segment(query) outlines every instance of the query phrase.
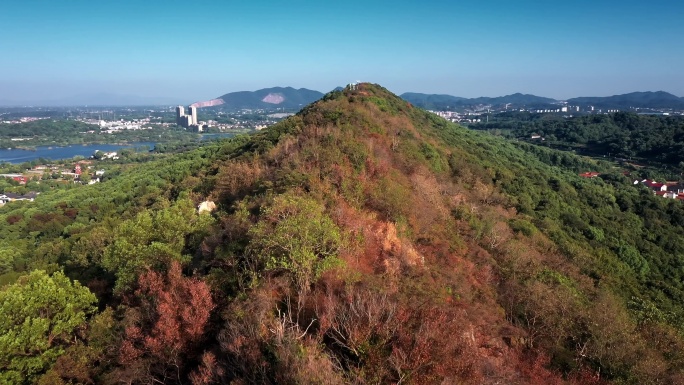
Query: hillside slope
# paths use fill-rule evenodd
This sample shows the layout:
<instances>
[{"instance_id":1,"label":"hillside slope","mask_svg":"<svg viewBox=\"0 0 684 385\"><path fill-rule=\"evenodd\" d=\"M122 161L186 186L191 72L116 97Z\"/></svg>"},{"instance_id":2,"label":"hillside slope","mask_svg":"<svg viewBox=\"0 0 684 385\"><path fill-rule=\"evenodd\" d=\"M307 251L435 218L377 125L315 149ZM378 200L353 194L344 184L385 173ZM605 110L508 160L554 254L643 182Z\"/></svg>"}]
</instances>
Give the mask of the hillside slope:
<instances>
[{"instance_id":1,"label":"hillside slope","mask_svg":"<svg viewBox=\"0 0 684 385\"><path fill-rule=\"evenodd\" d=\"M99 299L97 312L85 304L47 354L14 344L12 350L0 343L0 365L6 378L44 382L243 384L298 383L521 384L684 383L682 251L684 212L681 206L636 189L609 171L604 179L579 179L577 171L608 167L552 150L507 142L461 128L409 104L379 86L363 83L356 88L329 93L294 116L251 137L243 136L149 165L125 171L97 187L48 194L40 203L0 208L3 261L14 260L0 278L11 285L0 292L2 311L35 288L34 280L68 286L60 275L16 278L32 270L64 270L69 278L85 284ZM219 205L213 214L198 214L192 207L207 198ZM20 323L0 323L1 334L26 332ZM78 286L68 293L87 305L90 299Z\"/></svg>"}]
</instances>

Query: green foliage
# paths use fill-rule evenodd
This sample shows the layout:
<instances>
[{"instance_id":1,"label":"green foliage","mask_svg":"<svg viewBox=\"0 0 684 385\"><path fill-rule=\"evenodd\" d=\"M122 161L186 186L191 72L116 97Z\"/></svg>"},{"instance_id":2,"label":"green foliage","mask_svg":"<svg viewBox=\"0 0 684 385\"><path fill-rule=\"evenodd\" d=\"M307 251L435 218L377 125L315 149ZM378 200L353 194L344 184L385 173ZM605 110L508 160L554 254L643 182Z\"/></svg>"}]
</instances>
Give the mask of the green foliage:
<instances>
[{"instance_id":1,"label":"green foliage","mask_svg":"<svg viewBox=\"0 0 684 385\"><path fill-rule=\"evenodd\" d=\"M427 142L423 142L421 145L421 152L430 166L431 170L437 173L442 173L448 169L447 163L436 148Z\"/></svg>"},{"instance_id":2,"label":"green foliage","mask_svg":"<svg viewBox=\"0 0 684 385\"><path fill-rule=\"evenodd\" d=\"M287 193L274 197L272 203L262 209L259 222L248 231L252 239L249 247L249 251L263 261L266 270L285 270L292 274L298 286L305 289L325 271L340 264L337 255L342 244L340 232L338 228L324 212L324 207L314 200L300 196L295 193Z\"/></svg>"},{"instance_id":3,"label":"green foliage","mask_svg":"<svg viewBox=\"0 0 684 385\"><path fill-rule=\"evenodd\" d=\"M374 96L370 96L369 98L368 96L368 101L378 106L381 111L384 112L396 113L396 112L389 103L387 99Z\"/></svg>"},{"instance_id":4,"label":"green foliage","mask_svg":"<svg viewBox=\"0 0 684 385\"><path fill-rule=\"evenodd\" d=\"M115 274L117 278L116 291L123 291L136 281L138 274L146 268L168 266L172 260L186 262L190 259L182 255L189 235L204 232L213 222L211 216L203 215L198 215L191 201L185 199L175 202L172 206L156 211L143 211L134 218L124 221L114 229L112 242L105 250L102 260L102 267Z\"/></svg>"},{"instance_id":5,"label":"green foliage","mask_svg":"<svg viewBox=\"0 0 684 385\"><path fill-rule=\"evenodd\" d=\"M0 243L0 275L8 272L13 270L15 261L16 261L20 258L21 254L20 250L6 243Z\"/></svg>"},{"instance_id":6,"label":"green foliage","mask_svg":"<svg viewBox=\"0 0 684 385\"><path fill-rule=\"evenodd\" d=\"M347 382L438 383L447 378L460 383L505 382L555 383L556 377L545 369L547 361L571 383L583 365L624 383L674 382L680 374L684 312L684 210L679 202L657 198L632 186L617 172L590 181L577 177L578 171L609 169L607 165L539 146L512 142L468 130L411 106L377 85L361 84L358 89L333 92L299 114L253 136L244 136L139 165L121 165L108 172L109 180L96 186L48 191L34 202L0 208L0 284L12 282L19 273L39 266L87 281L107 307L124 303L123 311L92 318L87 341L67 346L42 382L97 383L100 379L86 368L114 372L117 382L150 383L149 372L169 383L210 382L280 383L290 379L334 378L320 373L345 374ZM175 321L187 313L176 301L149 296L137 286L140 303L131 302L134 282L149 268L151 277L172 264L181 278L180 264L192 260L183 272L211 284L218 312L207 320L207 330L221 332L175 350L160 368L152 368L145 349L150 325L159 324L171 340L182 337ZM514 364L484 379L471 373L481 366L476 352L454 334L475 340L474 329L497 345L506 340ZM193 205L210 196L220 207L210 215L197 216ZM541 355L533 366L516 354L520 351ZM343 261L349 265L333 274L322 274ZM118 347L123 338L129 338L128 357ZM154 346L163 352L170 345L160 342ZM137 365L123 367L124 357Z\"/></svg>"},{"instance_id":7,"label":"green foliage","mask_svg":"<svg viewBox=\"0 0 684 385\"><path fill-rule=\"evenodd\" d=\"M573 293L573 295L578 297L581 296L580 292L575 282L574 282L569 278L561 273L550 269L545 268L540 271L537 277L537 279L548 284L562 286L566 290Z\"/></svg>"},{"instance_id":8,"label":"green foliage","mask_svg":"<svg viewBox=\"0 0 684 385\"><path fill-rule=\"evenodd\" d=\"M585 231L585 233L588 239L593 240L600 242L604 241L605 240L605 236L603 230L599 228L592 226L588 226Z\"/></svg>"},{"instance_id":9,"label":"green foliage","mask_svg":"<svg viewBox=\"0 0 684 385\"><path fill-rule=\"evenodd\" d=\"M46 370L64 352L66 347L74 343L76 338L86 323L87 317L95 312L96 297L87 289L77 282L73 282L61 272L56 272L51 276L43 271L35 271L0 292L0 382L14 384L27 383Z\"/></svg>"},{"instance_id":10,"label":"green foliage","mask_svg":"<svg viewBox=\"0 0 684 385\"><path fill-rule=\"evenodd\" d=\"M13 142L10 138L20 138L27 139L20 142L21 146L27 147L47 145L60 145L96 143L154 142L158 143L177 142L197 142L199 135L182 130L172 130L165 128L153 128L142 130L122 130L109 134L103 133L99 126L85 123L76 120L54 119L43 119L34 121L20 123L6 124L0 123L0 147L15 147L18 142ZM124 153L128 152L132 155L127 149Z\"/></svg>"},{"instance_id":11,"label":"green foliage","mask_svg":"<svg viewBox=\"0 0 684 385\"><path fill-rule=\"evenodd\" d=\"M509 225L513 231L522 233L524 235L529 237L533 235L538 231L536 227L532 223L525 219L519 218L515 218L509 221Z\"/></svg>"},{"instance_id":12,"label":"green foliage","mask_svg":"<svg viewBox=\"0 0 684 385\"><path fill-rule=\"evenodd\" d=\"M620 112L606 115L592 115L567 118L534 114L503 114L494 121L487 124L479 124L470 126L475 129L495 129L502 130L515 137L528 139L534 133L545 138L544 144L565 149L571 149L594 155L607 155L620 158L630 158L634 157L676 165L680 162L684 153L684 119L675 116L671 117L648 115L639 115L635 113Z\"/></svg>"},{"instance_id":13,"label":"green foliage","mask_svg":"<svg viewBox=\"0 0 684 385\"><path fill-rule=\"evenodd\" d=\"M406 204L411 198L411 191L396 179L389 176L384 176L376 183L376 188L371 191L369 195L367 204L379 212L387 218L395 222L399 221L404 218L409 209Z\"/></svg>"},{"instance_id":14,"label":"green foliage","mask_svg":"<svg viewBox=\"0 0 684 385\"><path fill-rule=\"evenodd\" d=\"M642 277L646 275L649 271L649 266L648 262L644 259L636 248L628 244L622 243L618 247L616 251L619 258L633 269L638 275Z\"/></svg>"}]
</instances>

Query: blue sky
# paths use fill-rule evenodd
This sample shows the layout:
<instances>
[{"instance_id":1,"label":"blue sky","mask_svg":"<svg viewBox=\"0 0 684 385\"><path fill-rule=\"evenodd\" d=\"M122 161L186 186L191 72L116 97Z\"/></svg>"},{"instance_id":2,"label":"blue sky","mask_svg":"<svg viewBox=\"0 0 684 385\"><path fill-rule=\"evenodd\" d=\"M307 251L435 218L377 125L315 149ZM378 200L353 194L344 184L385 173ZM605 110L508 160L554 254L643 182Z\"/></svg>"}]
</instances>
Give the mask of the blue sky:
<instances>
[{"instance_id":1,"label":"blue sky","mask_svg":"<svg viewBox=\"0 0 684 385\"><path fill-rule=\"evenodd\" d=\"M635 91L664 90L684 97L684 22L684 2L667 0L652 2L622 0L559 2L521 1L318 1L210 1L196 2L168 0L54 1L23 0L4 3L0 18L0 100L53 100L80 94L107 93L170 97L189 102L216 97L228 92L278 86L302 87L324 91L357 80L376 82L399 94L405 92L445 93L463 97L494 96L520 92L563 99L578 96L603 96Z\"/></svg>"}]
</instances>

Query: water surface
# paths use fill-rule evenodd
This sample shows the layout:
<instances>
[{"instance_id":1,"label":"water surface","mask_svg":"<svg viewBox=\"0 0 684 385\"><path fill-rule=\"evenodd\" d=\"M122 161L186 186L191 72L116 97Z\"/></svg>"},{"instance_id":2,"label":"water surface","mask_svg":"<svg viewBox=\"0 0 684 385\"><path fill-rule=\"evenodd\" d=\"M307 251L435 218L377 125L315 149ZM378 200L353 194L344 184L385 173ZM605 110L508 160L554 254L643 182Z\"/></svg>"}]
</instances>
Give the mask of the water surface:
<instances>
[{"instance_id":1,"label":"water surface","mask_svg":"<svg viewBox=\"0 0 684 385\"><path fill-rule=\"evenodd\" d=\"M95 151L112 152L127 148L138 148L145 147L149 150L154 148L155 142L137 142L122 145L114 144L98 144L59 146L40 146L35 148L35 150L15 149L0 149L0 162L6 162L15 164L32 161L41 158L52 160L69 159L77 156L90 157Z\"/></svg>"}]
</instances>

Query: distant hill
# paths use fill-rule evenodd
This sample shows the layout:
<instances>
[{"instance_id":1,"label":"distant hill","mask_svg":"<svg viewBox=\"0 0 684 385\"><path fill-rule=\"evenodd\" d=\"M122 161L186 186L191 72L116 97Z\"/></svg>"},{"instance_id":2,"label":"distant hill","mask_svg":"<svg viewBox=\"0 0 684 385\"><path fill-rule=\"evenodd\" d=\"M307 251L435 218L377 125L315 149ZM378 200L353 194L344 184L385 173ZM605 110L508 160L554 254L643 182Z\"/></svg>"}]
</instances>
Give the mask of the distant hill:
<instances>
[{"instance_id":1,"label":"distant hill","mask_svg":"<svg viewBox=\"0 0 684 385\"><path fill-rule=\"evenodd\" d=\"M555 103L555 99L526 94L517 93L510 95L498 97L492 97L466 98L440 94L403 93L400 97L405 100L421 108L441 110L457 107L462 107L480 105L499 105L503 104L532 105L548 104Z\"/></svg>"},{"instance_id":2,"label":"distant hill","mask_svg":"<svg viewBox=\"0 0 684 385\"><path fill-rule=\"evenodd\" d=\"M580 97L567 100L569 104L584 106L593 106L597 108L628 108L632 107L641 108L676 108L674 109L684 108L684 99L663 91L655 92L636 92L625 94L606 97Z\"/></svg>"},{"instance_id":3,"label":"distant hill","mask_svg":"<svg viewBox=\"0 0 684 385\"><path fill-rule=\"evenodd\" d=\"M543 97L527 94L516 93L509 95L504 96L491 98L489 97L484 97L469 99L470 102L474 104L490 104L494 105L499 104L518 104L522 105L541 104L549 104L557 102L555 99Z\"/></svg>"},{"instance_id":4,"label":"distant hill","mask_svg":"<svg viewBox=\"0 0 684 385\"><path fill-rule=\"evenodd\" d=\"M460 103L469 99L443 94L429 94L406 92L399 97L419 107L434 110L441 110L458 105L463 105Z\"/></svg>"},{"instance_id":5,"label":"distant hill","mask_svg":"<svg viewBox=\"0 0 684 385\"><path fill-rule=\"evenodd\" d=\"M244 91L228 93L218 98L224 101L223 107L237 109L260 109L277 108L298 109L319 99L324 95L320 92L303 88L297 89L290 87L275 87L262 89L255 91Z\"/></svg>"}]
</instances>

